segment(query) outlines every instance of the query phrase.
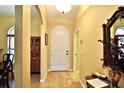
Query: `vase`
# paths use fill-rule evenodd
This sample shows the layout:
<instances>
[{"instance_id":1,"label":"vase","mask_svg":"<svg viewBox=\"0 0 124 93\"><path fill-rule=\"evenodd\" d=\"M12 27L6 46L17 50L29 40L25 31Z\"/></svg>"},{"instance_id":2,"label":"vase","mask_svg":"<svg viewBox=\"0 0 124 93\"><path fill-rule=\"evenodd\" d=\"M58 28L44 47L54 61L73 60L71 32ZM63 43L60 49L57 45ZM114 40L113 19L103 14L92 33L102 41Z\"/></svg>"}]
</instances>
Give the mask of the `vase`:
<instances>
[{"instance_id":1,"label":"vase","mask_svg":"<svg viewBox=\"0 0 124 93\"><path fill-rule=\"evenodd\" d=\"M109 76L111 83L111 87L114 88L118 88L118 84L121 78L121 72L119 70L115 69L111 69L109 72Z\"/></svg>"}]
</instances>

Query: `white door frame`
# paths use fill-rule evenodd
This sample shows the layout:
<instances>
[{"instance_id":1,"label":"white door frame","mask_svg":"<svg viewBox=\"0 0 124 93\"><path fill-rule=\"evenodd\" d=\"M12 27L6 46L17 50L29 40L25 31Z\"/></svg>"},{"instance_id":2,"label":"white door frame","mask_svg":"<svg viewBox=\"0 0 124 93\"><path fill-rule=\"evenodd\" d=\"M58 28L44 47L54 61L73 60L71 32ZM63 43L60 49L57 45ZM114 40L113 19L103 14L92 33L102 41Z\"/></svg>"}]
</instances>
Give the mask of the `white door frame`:
<instances>
[{"instance_id":1,"label":"white door frame","mask_svg":"<svg viewBox=\"0 0 124 93\"><path fill-rule=\"evenodd\" d=\"M69 29L65 26L61 25L56 25L52 30L50 34L50 70L48 71L55 71L51 69L51 63L52 65L51 56L52 56L51 53L51 44L52 34L57 27L61 27L67 30L68 32L68 60L67 64L68 62L67 66L67 70L70 70L70 33Z\"/></svg>"},{"instance_id":2,"label":"white door frame","mask_svg":"<svg viewBox=\"0 0 124 93\"><path fill-rule=\"evenodd\" d=\"M77 52L77 50L75 50L77 48L77 46L75 45L77 43L75 39L77 38L77 32L79 34L79 47L78 47L80 52L80 28L77 28L74 32L73 34L73 70L74 72L79 73L79 69L77 69L77 64L79 65L79 63L77 63L77 58L79 58L79 60L78 61L80 62L80 53L74 53ZM78 56L78 57L77 57Z\"/></svg>"}]
</instances>

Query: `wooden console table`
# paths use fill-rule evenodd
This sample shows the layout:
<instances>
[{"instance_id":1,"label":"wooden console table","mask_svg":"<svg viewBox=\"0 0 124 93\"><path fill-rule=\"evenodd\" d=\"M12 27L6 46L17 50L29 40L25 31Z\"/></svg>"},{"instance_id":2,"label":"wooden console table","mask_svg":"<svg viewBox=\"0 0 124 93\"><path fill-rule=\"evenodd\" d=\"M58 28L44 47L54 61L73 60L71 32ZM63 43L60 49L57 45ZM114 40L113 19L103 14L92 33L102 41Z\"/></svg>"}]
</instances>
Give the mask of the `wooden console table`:
<instances>
[{"instance_id":1,"label":"wooden console table","mask_svg":"<svg viewBox=\"0 0 124 93\"><path fill-rule=\"evenodd\" d=\"M111 85L109 80L107 78L105 79L98 78L91 75L85 77L87 86L89 88L110 88Z\"/></svg>"}]
</instances>

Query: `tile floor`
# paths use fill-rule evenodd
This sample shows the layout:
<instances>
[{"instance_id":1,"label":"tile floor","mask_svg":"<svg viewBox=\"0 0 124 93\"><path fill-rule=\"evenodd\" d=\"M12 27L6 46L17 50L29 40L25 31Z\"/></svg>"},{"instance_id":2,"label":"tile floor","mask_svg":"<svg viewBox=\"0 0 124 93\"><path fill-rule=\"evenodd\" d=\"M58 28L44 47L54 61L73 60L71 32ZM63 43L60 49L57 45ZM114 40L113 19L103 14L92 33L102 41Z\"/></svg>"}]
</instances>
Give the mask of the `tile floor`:
<instances>
[{"instance_id":1,"label":"tile floor","mask_svg":"<svg viewBox=\"0 0 124 93\"><path fill-rule=\"evenodd\" d=\"M40 75L39 74L35 74L31 75L31 88L82 88L81 84L80 84L78 75L72 72L66 72L62 71L64 72L48 72L45 82L40 83ZM9 81L10 87L11 88L15 88L15 81L11 79L11 77L9 78L12 80Z\"/></svg>"},{"instance_id":2,"label":"tile floor","mask_svg":"<svg viewBox=\"0 0 124 93\"><path fill-rule=\"evenodd\" d=\"M82 88L81 84L80 83L77 75L76 75L72 72L48 72L45 82L40 83L39 80L40 82L40 76L37 74L32 75L31 78L31 87L34 88Z\"/></svg>"}]
</instances>

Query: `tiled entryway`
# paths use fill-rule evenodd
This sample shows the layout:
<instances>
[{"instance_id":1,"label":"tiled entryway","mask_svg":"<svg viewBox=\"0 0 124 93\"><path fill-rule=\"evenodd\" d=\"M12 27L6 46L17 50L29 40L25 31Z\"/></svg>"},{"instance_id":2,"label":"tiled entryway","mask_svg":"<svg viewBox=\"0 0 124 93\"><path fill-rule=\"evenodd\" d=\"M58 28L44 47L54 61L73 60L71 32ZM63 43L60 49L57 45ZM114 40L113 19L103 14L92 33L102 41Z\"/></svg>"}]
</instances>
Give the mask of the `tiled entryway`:
<instances>
[{"instance_id":1,"label":"tiled entryway","mask_svg":"<svg viewBox=\"0 0 124 93\"><path fill-rule=\"evenodd\" d=\"M40 80L39 76L40 77L39 75L32 75L31 78L31 87L34 88L82 88L82 87L77 76L76 78L75 75L71 72L48 72L45 82L40 83L39 80Z\"/></svg>"}]
</instances>

